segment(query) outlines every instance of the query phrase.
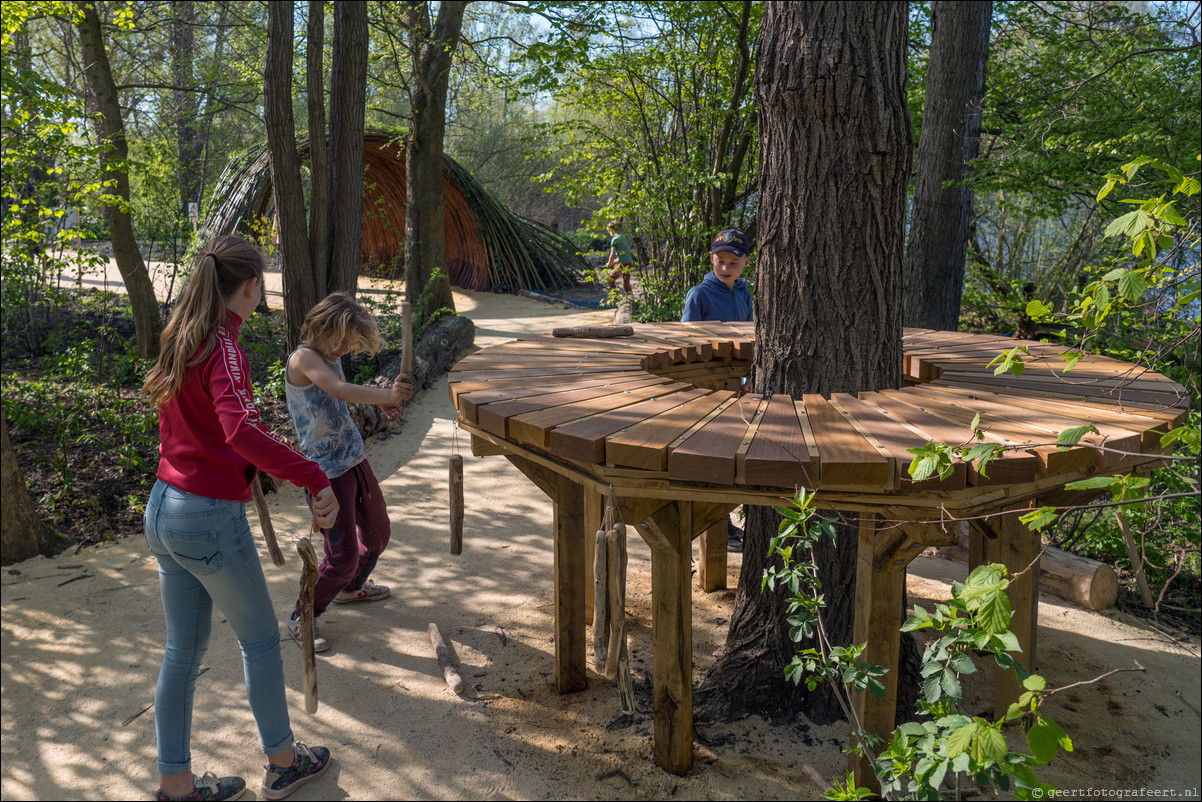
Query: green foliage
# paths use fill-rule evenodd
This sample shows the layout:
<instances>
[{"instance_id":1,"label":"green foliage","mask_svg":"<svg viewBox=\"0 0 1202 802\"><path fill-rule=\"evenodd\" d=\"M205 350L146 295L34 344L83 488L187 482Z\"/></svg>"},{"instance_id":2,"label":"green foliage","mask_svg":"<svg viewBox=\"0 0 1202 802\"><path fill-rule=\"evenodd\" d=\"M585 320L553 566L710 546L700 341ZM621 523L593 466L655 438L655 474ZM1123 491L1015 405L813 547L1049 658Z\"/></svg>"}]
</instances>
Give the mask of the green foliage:
<instances>
[{"instance_id":1,"label":"green foliage","mask_svg":"<svg viewBox=\"0 0 1202 802\"><path fill-rule=\"evenodd\" d=\"M1039 782L1034 769L1053 760L1061 750L1072 751L1072 741L1039 707L1048 694L1043 678L1028 674L1012 655L1022 650L1010 629L1011 607L1006 591L1011 577L1002 564L981 565L972 571L964 583L953 583L951 600L936 605L933 612L918 606L902 627L903 632L931 631L935 637L925 647L921 662L920 722L901 724L877 754L874 736L864 731L854 713L853 694L868 692L883 698L882 668L861 661L864 644L846 647L830 644L822 627L821 610L825 605L811 548L822 537L836 537L830 522L815 518L812 495L801 489L786 507L775 508L782 518L777 536L771 541L768 557L780 560L764 570L762 589L787 588L791 596L787 609L790 636L795 642L812 641L818 647L801 649L785 669L786 676L812 690L826 682L835 687L859 746L852 750L864 753L876 766L884 798L940 799L943 781L957 775L1028 800L1053 789ZM1025 692L998 722L967 714L963 708L962 677L977 672L972 653L989 656L1001 671L1016 671ZM861 799L869 790L856 788L851 776L823 795L828 799ZM1010 749L1004 730L1020 721L1026 730L1029 754Z\"/></svg>"},{"instance_id":2,"label":"green foliage","mask_svg":"<svg viewBox=\"0 0 1202 802\"><path fill-rule=\"evenodd\" d=\"M559 162L542 177L571 204L600 199L590 225L600 232L608 219L619 219L633 243L646 307L640 315L668 317L685 291L704 276L708 240L715 230L734 225L745 227L754 213L756 127L749 87L754 43L763 5L724 1L684 3L531 3L527 7L550 18L557 34L527 48L525 85L532 90L555 90L562 103L557 118L543 129L549 144L543 155L554 155Z\"/></svg>"}]
</instances>

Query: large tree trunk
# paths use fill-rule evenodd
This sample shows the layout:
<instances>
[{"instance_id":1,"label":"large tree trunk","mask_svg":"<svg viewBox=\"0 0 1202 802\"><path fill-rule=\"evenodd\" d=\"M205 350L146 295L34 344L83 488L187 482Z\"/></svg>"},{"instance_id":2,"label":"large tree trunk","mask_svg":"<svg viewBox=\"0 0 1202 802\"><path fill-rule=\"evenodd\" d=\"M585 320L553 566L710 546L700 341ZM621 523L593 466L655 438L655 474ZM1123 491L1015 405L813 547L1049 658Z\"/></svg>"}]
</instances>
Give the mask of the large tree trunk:
<instances>
[{"instance_id":1,"label":"large tree trunk","mask_svg":"<svg viewBox=\"0 0 1202 802\"><path fill-rule=\"evenodd\" d=\"M134 236L131 216L127 210L130 199L130 187L127 162L128 149L117 90L113 79L95 2L78 2L82 14L77 22L85 62L84 68L87 81L101 115L101 130L104 143L110 148L103 161L106 180L111 181L110 193L118 198L118 202L107 206L114 257L126 288L134 319L139 357L153 360L158 354L162 321L152 282Z\"/></svg>"},{"instance_id":2,"label":"large tree trunk","mask_svg":"<svg viewBox=\"0 0 1202 802\"><path fill-rule=\"evenodd\" d=\"M4 512L0 519L0 565L6 565L24 560L40 554L49 556L56 553L58 537L54 531L38 518L17 462L8 434L6 421L0 408L0 428L2 459L1 490L4 501Z\"/></svg>"},{"instance_id":3,"label":"large tree trunk","mask_svg":"<svg viewBox=\"0 0 1202 802\"><path fill-rule=\"evenodd\" d=\"M367 4L358 0L337 0L334 4L334 28L332 56L330 119L330 248L331 260L327 278L327 292L344 291L355 296L361 264L361 239L363 210L365 97L368 49Z\"/></svg>"},{"instance_id":4,"label":"large tree trunk","mask_svg":"<svg viewBox=\"0 0 1202 802\"><path fill-rule=\"evenodd\" d=\"M318 287L326 288L330 257L329 228L331 216L329 212L329 160L324 93L324 0L309 0L309 13L306 48L306 69L307 107L309 128L310 182L309 223L310 250L314 281Z\"/></svg>"},{"instance_id":5,"label":"large tree trunk","mask_svg":"<svg viewBox=\"0 0 1202 802\"><path fill-rule=\"evenodd\" d=\"M445 198L443 168L443 138L445 127L445 108L451 62L459 40L461 24L466 2L446 0L440 4L437 21L432 30L426 2L407 2L408 25L412 36L411 49L415 73L411 104L412 122L406 153L407 181L406 241L405 246L407 297L413 305L415 329L423 329L438 310L454 307L446 261L445 240ZM442 269L438 279L433 278L434 271Z\"/></svg>"},{"instance_id":6,"label":"large tree trunk","mask_svg":"<svg viewBox=\"0 0 1202 802\"><path fill-rule=\"evenodd\" d=\"M759 203L755 391L791 394L849 392L900 387L902 362L900 301L906 194L912 151L911 125L906 100L907 3L903 2L768 2L759 36L755 89L760 117ZM799 647L788 638L784 596L760 591L768 543L777 530L778 515L769 508L749 508L743 562L728 639L703 686L699 712L711 716L801 708L814 722L829 722L842 715L828 690L808 694L786 681L783 670ZM827 607L823 617L834 644L849 644L852 636L857 540L853 525L832 544L824 538L817 555Z\"/></svg>"},{"instance_id":7,"label":"large tree trunk","mask_svg":"<svg viewBox=\"0 0 1202 802\"><path fill-rule=\"evenodd\" d=\"M288 0L272 0L268 5L268 33L264 86L264 115L269 149L273 191L279 223L285 320L289 352L298 345L304 317L320 298L311 263L302 184L296 142L291 89L293 48L293 4Z\"/></svg>"},{"instance_id":8,"label":"large tree trunk","mask_svg":"<svg viewBox=\"0 0 1202 802\"><path fill-rule=\"evenodd\" d=\"M932 3L931 44L925 90L924 114L916 158L916 179L909 240L904 269L904 319L907 326L956 331L958 324L972 211L972 191L967 181L971 163L978 155L991 19L991 1L936 0Z\"/></svg>"}]
</instances>

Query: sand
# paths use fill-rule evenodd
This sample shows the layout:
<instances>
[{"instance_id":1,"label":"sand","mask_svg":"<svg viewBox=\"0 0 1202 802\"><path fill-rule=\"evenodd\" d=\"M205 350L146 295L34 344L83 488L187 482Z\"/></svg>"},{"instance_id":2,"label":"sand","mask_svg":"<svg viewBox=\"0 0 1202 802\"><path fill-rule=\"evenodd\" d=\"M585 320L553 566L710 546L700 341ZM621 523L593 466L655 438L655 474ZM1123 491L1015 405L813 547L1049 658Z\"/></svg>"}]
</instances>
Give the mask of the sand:
<instances>
[{"instance_id":1,"label":"sand","mask_svg":"<svg viewBox=\"0 0 1202 802\"><path fill-rule=\"evenodd\" d=\"M384 602L332 607L319 621L333 648L318 658L319 710L312 717L304 712L299 648L285 634L283 648L293 729L301 740L330 747L336 759L327 777L298 790L292 799L811 799L846 771L845 726L817 727L802 720L773 724L755 716L731 723L699 725L693 770L679 778L654 767L651 751L650 552L635 536L630 543L627 626L640 710L633 723L622 719L616 688L590 671L588 690L560 697L554 686L551 503L502 457L470 457L469 439L456 425L444 377L419 396L395 430L369 442L368 456L388 498L394 538L374 577L393 591ZM164 642L155 562L140 537L10 566L2 571L2 799L148 799L157 786L152 698ZM1057 695L1049 709L1077 746L1043 773L1061 788L1198 797L1201 742L1199 641L1176 642L1123 614L1087 612L1046 596L1041 601L1037 670L1057 687L1141 663L1147 673L1125 672ZM247 776L250 798L257 798L262 758L246 700L238 648L230 628L219 622L198 684L192 743L194 770ZM476 322L479 347L559 326L610 323L614 312L584 311L509 295L456 293L457 308ZM301 492L287 484L268 501L288 564L277 569L260 549L277 614L285 617L296 595L301 564L292 546L309 522ZM694 586L694 672L703 678L726 634L734 590L703 593ZM447 456L464 453L467 506L463 555L448 554ZM965 569L938 556L922 556L911 566L911 600L929 607ZM447 689L426 630L433 621L451 643L469 689L462 697ZM971 712L992 710L986 676L966 685ZM729 587L737 584L740 557L732 554Z\"/></svg>"}]
</instances>

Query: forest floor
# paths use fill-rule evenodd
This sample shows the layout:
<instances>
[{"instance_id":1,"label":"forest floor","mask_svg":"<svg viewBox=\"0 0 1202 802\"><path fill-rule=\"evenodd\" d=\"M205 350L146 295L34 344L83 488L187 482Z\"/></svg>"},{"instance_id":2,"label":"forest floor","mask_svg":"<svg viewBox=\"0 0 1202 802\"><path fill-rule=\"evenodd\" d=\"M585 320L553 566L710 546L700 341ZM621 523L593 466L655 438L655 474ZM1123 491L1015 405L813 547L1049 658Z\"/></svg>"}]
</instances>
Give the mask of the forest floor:
<instances>
[{"instance_id":1,"label":"forest floor","mask_svg":"<svg viewBox=\"0 0 1202 802\"><path fill-rule=\"evenodd\" d=\"M551 503L504 459L467 457L464 554L447 554L446 456L470 453L469 438L457 429L444 377L420 395L393 430L369 441L368 456L388 499L394 535L375 578L393 589L391 598L371 605L332 607L319 622L333 649L318 659L319 710L304 714L299 648L284 640L285 675L297 738L330 747L336 759L329 776L296 792L294 799L814 799L846 770L844 725L816 726L800 718L697 723L694 768L683 778L664 773L652 761L650 553L636 536L630 542L627 600L629 643L639 705L635 717L622 717L616 689L591 671L587 691L560 697L554 687ZM7 567L0 575L0 664L2 676L2 799L143 799L156 787L153 694L162 647L162 615L155 564L140 537L129 537ZM1198 637L1171 638L1122 611L1091 612L1042 596L1036 667L1054 688L1084 682L1114 669L1122 670L1093 685L1080 685L1053 697L1046 711L1072 736L1076 750L1057 759L1040 776L1075 796L1157 795L1198 799L1202 753L1200 647ZM198 682L192 744L195 770L244 774L257 796L260 756L245 693L237 644L229 627L218 625ZM564 325L594 325L612 321L614 311L588 311L505 294L456 293L457 309L475 321L477 347ZM308 515L301 492L287 484L267 499L288 563L277 569L261 554L276 613L284 616L296 597L300 565L291 544L307 529ZM742 559L732 554L727 591L692 593L694 677L703 678L725 637ZM935 555L923 555L909 569L910 602L930 608L967 569ZM426 631L436 622L456 653L469 689L458 697L445 685ZM964 684L968 711L989 715L992 673L985 667Z\"/></svg>"}]
</instances>

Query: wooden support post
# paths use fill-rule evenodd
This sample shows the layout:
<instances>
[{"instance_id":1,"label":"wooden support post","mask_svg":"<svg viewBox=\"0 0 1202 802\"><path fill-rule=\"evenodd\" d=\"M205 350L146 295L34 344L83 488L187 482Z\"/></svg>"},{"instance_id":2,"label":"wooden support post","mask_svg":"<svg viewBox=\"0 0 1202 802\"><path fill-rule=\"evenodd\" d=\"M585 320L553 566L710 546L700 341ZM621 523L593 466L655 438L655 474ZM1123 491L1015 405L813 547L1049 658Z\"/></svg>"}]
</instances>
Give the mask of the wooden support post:
<instances>
[{"instance_id":1,"label":"wooden support post","mask_svg":"<svg viewBox=\"0 0 1202 802\"><path fill-rule=\"evenodd\" d=\"M652 542L653 645L654 673L654 755L656 765L674 774L684 775L692 765L693 752L691 605L691 569L692 503L676 502L652 516L650 520L655 536Z\"/></svg>"},{"instance_id":2,"label":"wooden support post","mask_svg":"<svg viewBox=\"0 0 1202 802\"><path fill-rule=\"evenodd\" d=\"M1040 548L1040 537L1020 521L1018 512L989 519L988 527L997 534L997 538L983 538L983 563L1001 563L1012 573L1018 573L1030 566ZM1012 609L1011 630L1019 642L1022 652L1014 657L1029 671L1033 671L1038 620L1039 567L1038 562L1019 577L1013 579L1007 589ZM1003 717L1010 704L1017 701L1020 694L1019 682L1015 672L998 670L995 686L995 718Z\"/></svg>"},{"instance_id":3,"label":"wooden support post","mask_svg":"<svg viewBox=\"0 0 1202 802\"><path fill-rule=\"evenodd\" d=\"M594 580L593 573L595 569L595 539L593 535L596 529L601 529L603 533L606 527L601 524L605 509L605 496L591 487L584 487L584 520L586 579L586 587L592 587ZM585 615L586 621L595 616L594 605L595 601L592 594L586 594L585 605Z\"/></svg>"},{"instance_id":4,"label":"wooden support post","mask_svg":"<svg viewBox=\"0 0 1202 802\"><path fill-rule=\"evenodd\" d=\"M698 574L699 586L703 591L710 592L727 588L727 543L729 518L711 525L699 538L699 567Z\"/></svg>"},{"instance_id":5,"label":"wooden support post","mask_svg":"<svg viewBox=\"0 0 1202 802\"><path fill-rule=\"evenodd\" d=\"M853 643L867 643L862 659L866 662L886 667L889 671L881 679L886 690L881 700L866 692L855 696L856 711L864 731L889 738L895 726L901 624L904 617L906 566L923 550L925 529L917 527L878 527L876 514L862 514L859 531ZM879 791L879 785L869 760L851 755L851 765L857 784Z\"/></svg>"},{"instance_id":6,"label":"wooden support post","mask_svg":"<svg viewBox=\"0 0 1202 802\"><path fill-rule=\"evenodd\" d=\"M584 492L582 487L567 477L558 476L554 507L555 634L556 680L558 691L562 694L583 690L587 687L586 664L586 645L584 633L586 584L585 579Z\"/></svg>"}]
</instances>

